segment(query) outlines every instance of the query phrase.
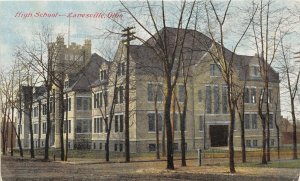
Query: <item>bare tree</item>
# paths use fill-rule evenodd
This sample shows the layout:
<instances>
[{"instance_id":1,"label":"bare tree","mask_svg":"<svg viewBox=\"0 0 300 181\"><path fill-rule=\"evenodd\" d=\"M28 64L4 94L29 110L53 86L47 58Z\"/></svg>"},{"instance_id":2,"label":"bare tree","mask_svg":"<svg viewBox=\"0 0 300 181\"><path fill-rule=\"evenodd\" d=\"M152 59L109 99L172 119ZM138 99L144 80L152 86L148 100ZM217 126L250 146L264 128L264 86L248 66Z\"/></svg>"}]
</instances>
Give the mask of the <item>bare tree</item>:
<instances>
[{"instance_id":1,"label":"bare tree","mask_svg":"<svg viewBox=\"0 0 300 181\"><path fill-rule=\"evenodd\" d=\"M230 115L229 141L229 165L231 173L235 173L234 158L234 147L233 142L235 119L235 110L238 100L241 95L242 91L241 92L241 87L238 82L238 78L235 74L235 66L237 61L237 57L235 55L236 50L244 37L250 26L253 20L253 15L249 17L249 20L247 20L247 23L238 40L234 47L232 52L228 51L225 47L224 35L224 28L227 18L229 9L231 4L231 0L229 0L222 15L219 15L218 9L217 9L215 4L211 1L205 7L207 17L208 29L209 35L213 42L214 48L208 50L214 62L217 64L220 71L227 87L227 96ZM219 35L219 41L217 38L212 28L212 20L215 19L218 27L217 31ZM254 7L253 14L255 14L257 8Z\"/></svg>"},{"instance_id":2,"label":"bare tree","mask_svg":"<svg viewBox=\"0 0 300 181\"><path fill-rule=\"evenodd\" d=\"M5 156L6 155L9 135L8 136L9 130L8 132L9 126L9 121L10 107L10 103L11 89L12 81L10 77L5 76L5 75L4 71L1 71L0 81L1 83L0 91L1 111L2 118L1 123L1 128L2 148L2 152Z\"/></svg>"},{"instance_id":3,"label":"bare tree","mask_svg":"<svg viewBox=\"0 0 300 181\"><path fill-rule=\"evenodd\" d=\"M298 87L300 75L300 70L295 69L295 67L292 62L291 57L289 50L289 49L284 46L283 39L280 40L282 56L283 64L282 62L284 76L286 77L287 81L286 89L287 88L288 89L290 102L290 109L292 118L293 126L293 159L297 159L298 158L297 153L297 129L296 122L295 103L295 99L297 95L298 91Z\"/></svg>"},{"instance_id":4,"label":"bare tree","mask_svg":"<svg viewBox=\"0 0 300 181\"><path fill-rule=\"evenodd\" d=\"M242 92L240 98L238 102L240 103L236 104L236 108L239 116L240 122L241 134L241 138L242 156L242 162L245 163L246 161L246 156L245 139L245 121L244 123L245 115L245 100L247 77L248 71L245 71L244 76L244 82L242 88ZM246 69L245 65L244 67L243 65L243 69Z\"/></svg>"},{"instance_id":5,"label":"bare tree","mask_svg":"<svg viewBox=\"0 0 300 181\"><path fill-rule=\"evenodd\" d=\"M176 85L180 66L180 63L176 63L176 57L180 51L183 47L182 45L185 39L186 32L180 31L180 27L184 26L186 30L189 25L194 6L195 3L188 7L186 1L184 1L181 9L180 10L180 16L178 22L177 31L177 35L172 45L168 42L167 33L167 27L166 23L167 19L165 9L165 3L163 0L160 6L161 10L161 22L159 22L153 13L154 6L151 5L149 1L147 1L147 5L146 7L149 13L149 16L151 20L151 24L155 30L156 35L152 34L149 30L149 25L146 25L141 22L138 17L125 3L121 2L126 11L134 21L138 24L140 28L148 34L154 42L154 44L147 42L139 37L135 37L144 43L148 47L152 49L163 66L164 68L164 93L165 97L164 106L164 119L166 124L167 146L167 169L174 169L173 156L173 148L172 133L170 113L171 107L171 102L172 94L173 90ZM183 17L186 12L189 14L186 21ZM159 31L158 27L162 27L162 31ZM176 72L174 76L173 72Z\"/></svg>"},{"instance_id":6,"label":"bare tree","mask_svg":"<svg viewBox=\"0 0 300 181\"><path fill-rule=\"evenodd\" d=\"M257 3L253 1L253 7L258 7L258 13L256 14L252 24L253 35L257 56L260 72L261 79L264 83L263 87L260 93L260 97L258 103L258 113L260 117L262 124L262 141L263 139L262 147L263 151L262 158L262 164L267 164L267 161L270 161L270 120L270 104L271 92L269 91L271 78L270 76L271 68L272 64L276 58L278 51L280 40L284 35L280 34L279 30L285 27L289 27L287 22L288 18L288 13L284 11L286 10L281 8L277 9L272 8L273 1L269 0L265 2L262 0Z\"/></svg>"}]
</instances>

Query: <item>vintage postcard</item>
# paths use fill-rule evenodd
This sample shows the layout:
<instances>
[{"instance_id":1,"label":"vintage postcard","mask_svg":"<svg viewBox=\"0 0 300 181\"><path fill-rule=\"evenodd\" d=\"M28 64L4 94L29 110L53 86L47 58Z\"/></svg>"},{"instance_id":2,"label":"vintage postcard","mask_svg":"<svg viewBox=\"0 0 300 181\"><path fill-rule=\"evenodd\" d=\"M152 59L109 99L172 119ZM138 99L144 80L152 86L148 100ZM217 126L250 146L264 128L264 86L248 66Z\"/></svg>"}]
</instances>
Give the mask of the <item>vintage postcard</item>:
<instances>
[{"instance_id":1,"label":"vintage postcard","mask_svg":"<svg viewBox=\"0 0 300 181\"><path fill-rule=\"evenodd\" d=\"M5 180L273 180L300 180L300 91L300 0L255 0L251 1L235 0L185 0L163 1L141 0L131 1L0 1L0 51L1 179Z\"/></svg>"}]
</instances>

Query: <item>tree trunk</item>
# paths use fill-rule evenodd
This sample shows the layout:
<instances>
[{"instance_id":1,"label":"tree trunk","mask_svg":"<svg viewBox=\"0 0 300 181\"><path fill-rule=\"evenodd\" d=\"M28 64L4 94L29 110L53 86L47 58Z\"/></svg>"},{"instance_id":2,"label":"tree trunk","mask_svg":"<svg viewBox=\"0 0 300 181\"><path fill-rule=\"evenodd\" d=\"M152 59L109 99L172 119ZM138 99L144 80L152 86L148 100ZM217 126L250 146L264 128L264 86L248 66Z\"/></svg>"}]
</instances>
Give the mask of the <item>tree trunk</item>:
<instances>
[{"instance_id":1,"label":"tree trunk","mask_svg":"<svg viewBox=\"0 0 300 181\"><path fill-rule=\"evenodd\" d=\"M181 166L186 166L186 150L185 133L185 128L186 130L185 125L186 119L187 103L187 98L188 100L186 86L185 84L185 93L184 104L182 116L181 123Z\"/></svg>"},{"instance_id":2,"label":"tree trunk","mask_svg":"<svg viewBox=\"0 0 300 181\"><path fill-rule=\"evenodd\" d=\"M162 128L162 156L165 157L166 155L166 146L165 141L166 127L166 123L164 118Z\"/></svg>"},{"instance_id":3,"label":"tree trunk","mask_svg":"<svg viewBox=\"0 0 300 181\"><path fill-rule=\"evenodd\" d=\"M268 116L268 120L267 123L268 121L267 128L267 161L269 162L271 160L270 157L270 119Z\"/></svg>"},{"instance_id":4,"label":"tree trunk","mask_svg":"<svg viewBox=\"0 0 300 181\"><path fill-rule=\"evenodd\" d=\"M42 110L41 105L41 100L39 100L38 109L39 112L38 115L39 113L38 118L38 148L40 148L41 136L41 108Z\"/></svg>"},{"instance_id":5,"label":"tree trunk","mask_svg":"<svg viewBox=\"0 0 300 181\"><path fill-rule=\"evenodd\" d=\"M245 140L245 136L244 121L244 113L242 113L243 118L240 120L241 124L241 139L242 155L242 162L245 163L246 161L246 155Z\"/></svg>"},{"instance_id":6,"label":"tree trunk","mask_svg":"<svg viewBox=\"0 0 300 181\"><path fill-rule=\"evenodd\" d=\"M11 146L10 144L11 148L11 156L13 156L14 151L13 150L13 146L14 140L13 142L14 138L13 134L14 132L14 108L12 105L12 111L11 126L11 133L10 137L11 135L10 139L11 143L10 142Z\"/></svg>"},{"instance_id":7,"label":"tree trunk","mask_svg":"<svg viewBox=\"0 0 300 181\"><path fill-rule=\"evenodd\" d=\"M22 102L21 87L19 82L19 92L20 90L19 95L19 107L20 105L19 110L19 125L23 125L21 124L22 122ZM20 155L22 158L23 156L23 152L22 143L20 137L20 129L18 126L18 132L17 136L18 144Z\"/></svg>"},{"instance_id":8,"label":"tree trunk","mask_svg":"<svg viewBox=\"0 0 300 181\"><path fill-rule=\"evenodd\" d=\"M262 123L262 147L263 151L262 156L262 164L267 164L266 149L266 122L265 118L263 118Z\"/></svg>"},{"instance_id":9,"label":"tree trunk","mask_svg":"<svg viewBox=\"0 0 300 181\"><path fill-rule=\"evenodd\" d=\"M172 95L171 111L172 115L171 119L172 131L172 140L174 144L175 135L174 128L175 128L174 121L175 123L174 119L175 121L176 103L175 105L176 101L176 97L175 93L176 95L176 91L174 88Z\"/></svg>"},{"instance_id":10,"label":"tree trunk","mask_svg":"<svg viewBox=\"0 0 300 181\"><path fill-rule=\"evenodd\" d=\"M59 123L60 123L59 129L60 135L60 139L61 155L61 161L64 161L64 155L65 157L64 148L64 131L63 133L64 129L64 101L63 86L60 86L59 89L59 111L60 119Z\"/></svg>"},{"instance_id":11,"label":"tree trunk","mask_svg":"<svg viewBox=\"0 0 300 181\"><path fill-rule=\"evenodd\" d=\"M293 126L293 159L298 159L297 152L297 133L296 120L295 111L294 104L294 100L292 100L291 103L292 112Z\"/></svg>"},{"instance_id":12,"label":"tree trunk","mask_svg":"<svg viewBox=\"0 0 300 181\"><path fill-rule=\"evenodd\" d=\"M280 159L280 136L279 127L280 126L276 125L277 137L277 155L279 161Z\"/></svg>"},{"instance_id":13,"label":"tree trunk","mask_svg":"<svg viewBox=\"0 0 300 181\"><path fill-rule=\"evenodd\" d=\"M35 158L34 151L34 147L33 132L32 117L32 112L33 96L32 88L31 86L31 91L29 93L30 95L28 115L29 119L29 123L30 139L30 150L31 158Z\"/></svg>"},{"instance_id":14,"label":"tree trunk","mask_svg":"<svg viewBox=\"0 0 300 181\"><path fill-rule=\"evenodd\" d=\"M166 125L167 144L167 169L174 169L173 156L173 150L172 133L170 117L170 113L171 103L172 94L171 77L167 75L166 75L165 79L165 83L166 89L165 87L165 92L166 98L165 96L164 113L164 117Z\"/></svg>"},{"instance_id":15,"label":"tree trunk","mask_svg":"<svg viewBox=\"0 0 300 181\"><path fill-rule=\"evenodd\" d=\"M159 142L159 133L158 120L158 116L157 101L157 91L156 94L154 98L155 98L154 101L155 116L156 126L156 159L160 159L160 155Z\"/></svg>"},{"instance_id":16,"label":"tree trunk","mask_svg":"<svg viewBox=\"0 0 300 181\"><path fill-rule=\"evenodd\" d=\"M109 157L110 153L109 148L109 141L110 131L107 131L106 141L105 146L105 154L106 162L109 162Z\"/></svg>"},{"instance_id":17,"label":"tree trunk","mask_svg":"<svg viewBox=\"0 0 300 181\"><path fill-rule=\"evenodd\" d=\"M23 152L21 138L20 140L20 136L21 135L17 134L18 147L19 147L20 156L23 157Z\"/></svg>"},{"instance_id":18,"label":"tree trunk","mask_svg":"<svg viewBox=\"0 0 300 181\"><path fill-rule=\"evenodd\" d=\"M229 160L230 173L234 173L237 171L235 171L234 154L234 147L233 140L234 132L235 116L235 110L234 108L230 108L230 113L231 111L230 117L231 121L230 122L229 141L229 150L230 162Z\"/></svg>"},{"instance_id":19,"label":"tree trunk","mask_svg":"<svg viewBox=\"0 0 300 181\"><path fill-rule=\"evenodd\" d=\"M51 126L50 111L50 89L51 89L48 85L47 90L47 95L46 100L47 98L46 102L47 106L46 119L46 132L45 145L45 149L44 158L45 160L49 160L49 142L51 130Z\"/></svg>"},{"instance_id":20,"label":"tree trunk","mask_svg":"<svg viewBox=\"0 0 300 181\"><path fill-rule=\"evenodd\" d=\"M66 134L65 149L66 149L65 152L65 161L67 161L68 157L68 145L69 147L68 139L69 127L69 123L68 116L69 106L72 106L70 105L69 104L68 98L69 100L68 95L67 93L66 95L66 109L65 107L66 115Z\"/></svg>"},{"instance_id":21,"label":"tree trunk","mask_svg":"<svg viewBox=\"0 0 300 181\"><path fill-rule=\"evenodd\" d=\"M6 119L7 119L6 117L7 111L4 107L5 111L4 109L4 114L3 119L1 132L2 136L2 151L3 155L6 155L6 146L7 134L6 136L7 130L7 123Z\"/></svg>"},{"instance_id":22,"label":"tree trunk","mask_svg":"<svg viewBox=\"0 0 300 181\"><path fill-rule=\"evenodd\" d=\"M244 103L245 97L245 86L243 92L242 96L241 109L240 111L237 105L236 107L237 107L238 114L240 119L241 136L241 140L242 156L242 162L245 163L246 161L246 155L245 138L245 129L244 125L245 109L245 101Z\"/></svg>"}]
</instances>

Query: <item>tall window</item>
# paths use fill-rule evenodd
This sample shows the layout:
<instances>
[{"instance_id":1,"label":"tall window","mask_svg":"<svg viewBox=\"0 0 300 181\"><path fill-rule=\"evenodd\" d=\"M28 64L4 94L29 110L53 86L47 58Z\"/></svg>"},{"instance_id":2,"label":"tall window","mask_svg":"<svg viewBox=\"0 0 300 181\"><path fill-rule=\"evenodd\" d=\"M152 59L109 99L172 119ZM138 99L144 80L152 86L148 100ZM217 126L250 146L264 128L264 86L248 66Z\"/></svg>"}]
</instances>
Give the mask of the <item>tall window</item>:
<instances>
[{"instance_id":1,"label":"tall window","mask_svg":"<svg viewBox=\"0 0 300 181\"><path fill-rule=\"evenodd\" d=\"M228 112L228 105L227 107L228 103L227 92L228 91L226 86L223 86L222 89L222 109L224 114L227 114Z\"/></svg>"},{"instance_id":2,"label":"tall window","mask_svg":"<svg viewBox=\"0 0 300 181\"><path fill-rule=\"evenodd\" d=\"M103 118L100 118L99 126L100 128L99 129L102 134L103 130Z\"/></svg>"},{"instance_id":3,"label":"tall window","mask_svg":"<svg viewBox=\"0 0 300 181\"><path fill-rule=\"evenodd\" d=\"M221 73L219 67L215 64L211 64L210 67L210 76L221 76Z\"/></svg>"},{"instance_id":4,"label":"tall window","mask_svg":"<svg viewBox=\"0 0 300 181\"><path fill-rule=\"evenodd\" d=\"M204 121L203 116L199 116L199 131L203 131L204 125Z\"/></svg>"},{"instance_id":5,"label":"tall window","mask_svg":"<svg viewBox=\"0 0 300 181\"><path fill-rule=\"evenodd\" d=\"M257 129L257 115L255 114L245 114L244 124L245 129Z\"/></svg>"},{"instance_id":6,"label":"tall window","mask_svg":"<svg viewBox=\"0 0 300 181\"><path fill-rule=\"evenodd\" d=\"M33 132L34 134L38 134L38 124L34 124L34 128Z\"/></svg>"},{"instance_id":7,"label":"tall window","mask_svg":"<svg viewBox=\"0 0 300 181\"><path fill-rule=\"evenodd\" d=\"M268 94L268 103L272 103L272 89L267 90L269 91Z\"/></svg>"},{"instance_id":8,"label":"tall window","mask_svg":"<svg viewBox=\"0 0 300 181\"><path fill-rule=\"evenodd\" d=\"M253 140L253 147L257 147L258 146L257 141L258 140Z\"/></svg>"},{"instance_id":9,"label":"tall window","mask_svg":"<svg viewBox=\"0 0 300 181\"><path fill-rule=\"evenodd\" d=\"M245 114L244 121L244 125L245 129L250 129L250 114Z\"/></svg>"},{"instance_id":10,"label":"tall window","mask_svg":"<svg viewBox=\"0 0 300 181\"><path fill-rule=\"evenodd\" d=\"M154 132L156 130L155 117L155 113L148 113L148 131L150 132ZM158 116L158 130L161 131L162 129L162 114L159 113Z\"/></svg>"},{"instance_id":11,"label":"tall window","mask_svg":"<svg viewBox=\"0 0 300 181\"><path fill-rule=\"evenodd\" d=\"M252 116L252 129L257 129L257 115L255 114L250 115Z\"/></svg>"},{"instance_id":12,"label":"tall window","mask_svg":"<svg viewBox=\"0 0 300 181\"><path fill-rule=\"evenodd\" d=\"M260 71L259 66L251 66L250 69L250 76L254 78L260 78Z\"/></svg>"},{"instance_id":13,"label":"tall window","mask_svg":"<svg viewBox=\"0 0 300 181\"><path fill-rule=\"evenodd\" d=\"M38 117L38 107L34 107L33 112L33 117Z\"/></svg>"},{"instance_id":14,"label":"tall window","mask_svg":"<svg viewBox=\"0 0 300 181\"><path fill-rule=\"evenodd\" d=\"M184 102L185 94L185 89L184 85L179 85L178 88L179 89L178 94L178 101L180 102Z\"/></svg>"},{"instance_id":15,"label":"tall window","mask_svg":"<svg viewBox=\"0 0 300 181\"><path fill-rule=\"evenodd\" d=\"M42 115L46 115L47 113L47 104L43 104L42 107Z\"/></svg>"},{"instance_id":16,"label":"tall window","mask_svg":"<svg viewBox=\"0 0 300 181\"><path fill-rule=\"evenodd\" d=\"M176 112L174 115L174 124L173 122L174 131L178 131L178 115Z\"/></svg>"},{"instance_id":17,"label":"tall window","mask_svg":"<svg viewBox=\"0 0 300 181\"><path fill-rule=\"evenodd\" d=\"M124 91L123 86L119 86L121 87L116 87L115 94L115 103L118 104L119 103L123 103L124 101Z\"/></svg>"},{"instance_id":18,"label":"tall window","mask_svg":"<svg viewBox=\"0 0 300 181\"><path fill-rule=\"evenodd\" d=\"M162 118L162 114L159 113L158 116L158 130L161 131L162 131L162 123L163 119Z\"/></svg>"},{"instance_id":19,"label":"tall window","mask_svg":"<svg viewBox=\"0 0 300 181\"><path fill-rule=\"evenodd\" d=\"M244 98L245 103L256 103L256 88L245 88L244 96L245 100Z\"/></svg>"},{"instance_id":20,"label":"tall window","mask_svg":"<svg viewBox=\"0 0 300 181\"><path fill-rule=\"evenodd\" d=\"M157 100L158 102L162 102L163 100L163 85L160 83L149 83L147 87L147 94L148 100L149 102L153 102L154 100L155 95L157 95Z\"/></svg>"},{"instance_id":21,"label":"tall window","mask_svg":"<svg viewBox=\"0 0 300 181\"><path fill-rule=\"evenodd\" d=\"M269 114L269 128L272 129L273 129L274 125L273 122L274 124L273 118L273 114Z\"/></svg>"},{"instance_id":22,"label":"tall window","mask_svg":"<svg viewBox=\"0 0 300 181\"><path fill-rule=\"evenodd\" d=\"M125 116L121 115L119 116L120 126L120 130L119 128L120 132L123 132L124 126L123 117Z\"/></svg>"},{"instance_id":23,"label":"tall window","mask_svg":"<svg viewBox=\"0 0 300 181\"><path fill-rule=\"evenodd\" d=\"M125 62L120 62L122 63L118 63L117 72L117 74L118 76L125 75Z\"/></svg>"},{"instance_id":24,"label":"tall window","mask_svg":"<svg viewBox=\"0 0 300 181\"><path fill-rule=\"evenodd\" d=\"M94 133L100 133L100 118L94 118ZM102 117L101 120L102 122Z\"/></svg>"},{"instance_id":25,"label":"tall window","mask_svg":"<svg viewBox=\"0 0 300 181\"><path fill-rule=\"evenodd\" d=\"M94 108L99 108L99 99L100 93L95 93L94 96Z\"/></svg>"},{"instance_id":26,"label":"tall window","mask_svg":"<svg viewBox=\"0 0 300 181\"><path fill-rule=\"evenodd\" d=\"M92 124L91 125L91 120L87 119L80 119L76 120L76 133L89 133L91 132L91 128Z\"/></svg>"},{"instance_id":27,"label":"tall window","mask_svg":"<svg viewBox=\"0 0 300 181\"><path fill-rule=\"evenodd\" d=\"M102 107L103 105L103 93L101 91L99 94L99 106Z\"/></svg>"},{"instance_id":28,"label":"tall window","mask_svg":"<svg viewBox=\"0 0 300 181\"><path fill-rule=\"evenodd\" d=\"M150 132L154 132L155 130L155 114L153 113L149 113L148 116L148 131Z\"/></svg>"},{"instance_id":29,"label":"tall window","mask_svg":"<svg viewBox=\"0 0 300 181\"><path fill-rule=\"evenodd\" d=\"M72 106L71 102L71 98L68 98L68 111L71 111L71 106Z\"/></svg>"},{"instance_id":30,"label":"tall window","mask_svg":"<svg viewBox=\"0 0 300 181\"><path fill-rule=\"evenodd\" d=\"M247 147L251 147L251 140L246 140L246 145Z\"/></svg>"},{"instance_id":31,"label":"tall window","mask_svg":"<svg viewBox=\"0 0 300 181\"><path fill-rule=\"evenodd\" d=\"M202 90L198 90L198 102L202 102Z\"/></svg>"},{"instance_id":32,"label":"tall window","mask_svg":"<svg viewBox=\"0 0 300 181\"><path fill-rule=\"evenodd\" d=\"M119 126L118 123L119 123L118 119L118 115L116 115L115 118L115 132L118 132L119 128L118 130Z\"/></svg>"},{"instance_id":33,"label":"tall window","mask_svg":"<svg viewBox=\"0 0 300 181\"><path fill-rule=\"evenodd\" d=\"M64 83L64 87L65 89L69 88L69 81L65 81Z\"/></svg>"},{"instance_id":34,"label":"tall window","mask_svg":"<svg viewBox=\"0 0 300 181\"><path fill-rule=\"evenodd\" d=\"M210 114L211 112L212 114L212 101L211 88L210 86L206 86L206 106L205 104L206 109L206 113Z\"/></svg>"},{"instance_id":35,"label":"tall window","mask_svg":"<svg viewBox=\"0 0 300 181\"><path fill-rule=\"evenodd\" d=\"M100 73L100 80L102 80L102 81L107 79L107 74L106 70L101 70Z\"/></svg>"},{"instance_id":36,"label":"tall window","mask_svg":"<svg viewBox=\"0 0 300 181\"><path fill-rule=\"evenodd\" d=\"M214 86L213 90L214 94L214 113L216 114L220 112L220 108L219 107L220 103L219 88L218 86Z\"/></svg>"},{"instance_id":37,"label":"tall window","mask_svg":"<svg viewBox=\"0 0 300 181\"><path fill-rule=\"evenodd\" d=\"M69 99L64 99L64 111L66 112L67 111L71 111L71 98L67 98Z\"/></svg>"},{"instance_id":38,"label":"tall window","mask_svg":"<svg viewBox=\"0 0 300 181\"><path fill-rule=\"evenodd\" d=\"M64 123L64 133L66 133L68 129L68 134L69 133L71 133L71 120L65 120ZM67 126L67 124L68 124L68 125Z\"/></svg>"},{"instance_id":39,"label":"tall window","mask_svg":"<svg viewBox=\"0 0 300 181\"><path fill-rule=\"evenodd\" d=\"M256 89L255 88L251 88L250 101L252 103L256 103Z\"/></svg>"},{"instance_id":40,"label":"tall window","mask_svg":"<svg viewBox=\"0 0 300 181\"><path fill-rule=\"evenodd\" d=\"M53 108L55 103L52 101L52 97L49 99L51 99L49 103L49 113L52 113L52 108Z\"/></svg>"},{"instance_id":41,"label":"tall window","mask_svg":"<svg viewBox=\"0 0 300 181\"><path fill-rule=\"evenodd\" d=\"M108 94L106 89L103 93L103 96L104 106L107 106L108 104Z\"/></svg>"},{"instance_id":42,"label":"tall window","mask_svg":"<svg viewBox=\"0 0 300 181\"><path fill-rule=\"evenodd\" d=\"M43 122L42 125L42 134L46 134L46 128L47 130L46 123L47 122Z\"/></svg>"},{"instance_id":43,"label":"tall window","mask_svg":"<svg viewBox=\"0 0 300 181\"><path fill-rule=\"evenodd\" d=\"M119 89L119 103L123 103L124 101L124 93L123 95L124 91L123 90L123 86L120 86Z\"/></svg>"},{"instance_id":44,"label":"tall window","mask_svg":"<svg viewBox=\"0 0 300 181\"><path fill-rule=\"evenodd\" d=\"M91 98L89 97L78 97L76 98L77 106L77 110L91 110Z\"/></svg>"}]
</instances>

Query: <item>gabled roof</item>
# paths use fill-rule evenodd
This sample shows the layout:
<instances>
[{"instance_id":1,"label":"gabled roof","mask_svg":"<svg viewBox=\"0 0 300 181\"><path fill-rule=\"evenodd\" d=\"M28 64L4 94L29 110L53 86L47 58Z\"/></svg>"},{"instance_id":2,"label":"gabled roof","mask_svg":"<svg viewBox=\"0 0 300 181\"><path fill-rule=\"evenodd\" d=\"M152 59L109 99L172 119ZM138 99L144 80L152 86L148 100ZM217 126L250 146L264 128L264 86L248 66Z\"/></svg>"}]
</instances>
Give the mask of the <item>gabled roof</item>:
<instances>
[{"instance_id":1,"label":"gabled roof","mask_svg":"<svg viewBox=\"0 0 300 181\"><path fill-rule=\"evenodd\" d=\"M159 56L155 50L161 50L162 43L157 42L159 35L163 39L165 34L166 35L168 51L173 53L176 42L176 38L183 41L184 33L185 37L183 46L183 57L192 57L192 61L191 64L192 66L197 64L205 54L207 52L211 49L213 44L213 40L207 36L195 30L186 29L180 29L168 27L161 30L152 37L151 37L141 45L130 45L131 50L130 53L132 58L136 65L136 74L145 74L149 73L163 75L163 64L160 60ZM236 66L240 68L240 77L241 79L245 77L245 72L248 71L249 73L249 63L255 61L258 63L258 59L254 56L239 55L235 54L231 51L225 48L225 56L227 60L230 60L232 56ZM269 72L270 81L279 82L279 75L275 70L270 67ZM176 52L177 58L179 54L181 47L179 47ZM216 43L217 48L220 48L220 44ZM248 73L247 79L251 79L250 78ZM176 61L174 66L176 68Z\"/></svg>"},{"instance_id":2,"label":"gabled roof","mask_svg":"<svg viewBox=\"0 0 300 181\"><path fill-rule=\"evenodd\" d=\"M78 72L74 74L69 75L69 81L70 87L64 90L67 91L86 91L90 89L90 85L96 81L98 78L99 80L99 69L102 63L106 61L104 58L95 53L91 55L91 57L89 62Z\"/></svg>"}]
</instances>

